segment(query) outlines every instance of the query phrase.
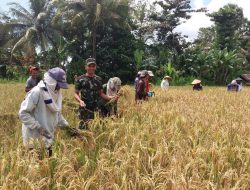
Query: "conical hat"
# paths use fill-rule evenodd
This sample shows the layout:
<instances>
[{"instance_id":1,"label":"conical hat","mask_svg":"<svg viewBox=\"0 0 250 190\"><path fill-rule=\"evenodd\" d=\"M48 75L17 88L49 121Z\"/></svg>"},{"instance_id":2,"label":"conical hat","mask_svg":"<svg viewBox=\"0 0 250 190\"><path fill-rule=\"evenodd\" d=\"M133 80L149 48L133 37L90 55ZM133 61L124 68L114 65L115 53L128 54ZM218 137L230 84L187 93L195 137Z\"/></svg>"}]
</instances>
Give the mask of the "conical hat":
<instances>
[{"instance_id":1,"label":"conical hat","mask_svg":"<svg viewBox=\"0 0 250 190\"><path fill-rule=\"evenodd\" d=\"M233 79L237 81L241 81L243 80L239 77L238 77L235 79Z\"/></svg>"},{"instance_id":2,"label":"conical hat","mask_svg":"<svg viewBox=\"0 0 250 190\"><path fill-rule=\"evenodd\" d=\"M167 76L164 77L164 79L171 79L169 80L173 79L171 77L167 75Z\"/></svg>"},{"instance_id":3,"label":"conical hat","mask_svg":"<svg viewBox=\"0 0 250 190\"><path fill-rule=\"evenodd\" d=\"M191 84L193 85L201 83L201 80L195 79Z\"/></svg>"}]
</instances>

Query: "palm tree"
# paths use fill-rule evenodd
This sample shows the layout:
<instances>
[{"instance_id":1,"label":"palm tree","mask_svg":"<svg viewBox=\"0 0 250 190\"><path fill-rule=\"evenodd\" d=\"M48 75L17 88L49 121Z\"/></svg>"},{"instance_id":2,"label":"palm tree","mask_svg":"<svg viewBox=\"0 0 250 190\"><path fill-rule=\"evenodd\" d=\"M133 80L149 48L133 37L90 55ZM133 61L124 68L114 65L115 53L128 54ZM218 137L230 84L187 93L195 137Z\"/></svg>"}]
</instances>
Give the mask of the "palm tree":
<instances>
[{"instance_id":1,"label":"palm tree","mask_svg":"<svg viewBox=\"0 0 250 190\"><path fill-rule=\"evenodd\" d=\"M9 3L10 7L9 12L12 17L6 17L4 24L9 30L12 34L12 38L9 42L9 44L14 42L14 44L11 53L12 57L17 50L21 50L28 56L34 56L36 52L36 48L39 47L39 49L43 51L48 49L56 45L55 40L58 36L59 38L58 32L52 24L51 21L53 17L55 12L55 8L53 3L48 0L30 0L30 11L29 11L18 3Z\"/></svg>"},{"instance_id":2,"label":"palm tree","mask_svg":"<svg viewBox=\"0 0 250 190\"><path fill-rule=\"evenodd\" d=\"M125 17L127 15L129 7L127 0L78 0L80 1L67 2L66 6L64 6L63 10L59 16L59 17L63 14L65 16L69 16L72 26L75 26L80 24L86 26L87 26L91 37L92 51L92 56L96 59L96 40L98 31L98 27L104 27L109 25L113 25L119 27L130 27Z\"/></svg>"}]
</instances>

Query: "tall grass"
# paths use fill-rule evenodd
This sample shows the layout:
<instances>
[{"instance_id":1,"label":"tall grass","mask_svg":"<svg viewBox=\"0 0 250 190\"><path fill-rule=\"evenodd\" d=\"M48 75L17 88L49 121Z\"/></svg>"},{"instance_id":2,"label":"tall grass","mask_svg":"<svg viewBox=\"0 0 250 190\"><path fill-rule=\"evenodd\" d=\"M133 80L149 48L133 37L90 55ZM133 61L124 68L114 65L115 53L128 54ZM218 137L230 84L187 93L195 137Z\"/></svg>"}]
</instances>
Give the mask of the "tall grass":
<instances>
[{"instance_id":1,"label":"tall grass","mask_svg":"<svg viewBox=\"0 0 250 190\"><path fill-rule=\"evenodd\" d=\"M130 189L243 189L250 190L250 104L249 97L250 89L245 88L241 93L229 93L223 88L207 88L202 92L193 92L190 87L179 87L171 88L166 93L155 87L156 96L143 104L135 105L134 100L133 88L125 85L127 95L120 98L119 103L120 118L95 119L91 124L91 132L85 132L85 139L80 141L67 135L65 131L58 129L53 149L53 154L52 158L37 159L39 149L29 153L22 147L21 124L17 116L20 104L25 95L23 84L0 84L0 114L1 119L0 128L0 189ZM63 92L64 104L63 113L73 128L79 124L73 96L73 86L68 90Z\"/></svg>"}]
</instances>

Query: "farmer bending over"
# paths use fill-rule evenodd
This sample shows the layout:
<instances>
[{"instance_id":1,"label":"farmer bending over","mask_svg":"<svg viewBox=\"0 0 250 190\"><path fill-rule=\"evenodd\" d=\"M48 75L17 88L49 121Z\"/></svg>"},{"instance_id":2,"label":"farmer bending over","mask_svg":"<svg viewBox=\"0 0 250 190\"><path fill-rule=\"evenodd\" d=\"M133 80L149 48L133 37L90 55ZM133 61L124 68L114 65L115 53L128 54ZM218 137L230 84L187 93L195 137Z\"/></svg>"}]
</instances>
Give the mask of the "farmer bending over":
<instances>
[{"instance_id":1,"label":"farmer bending over","mask_svg":"<svg viewBox=\"0 0 250 190\"><path fill-rule=\"evenodd\" d=\"M57 126L62 126L60 127L68 126L68 122L64 118L61 113L62 107L62 97L60 88L67 89L68 85L66 81L66 75L63 69L57 67L49 70L44 75L44 79L39 82L37 86L27 93L25 100L21 103L21 107L19 111L19 117L22 123L22 128L23 142L26 147L33 150L34 146L33 141L37 139L41 139L45 142L45 146L49 151L49 157L52 153L51 148L53 142L54 136L54 132Z\"/></svg>"},{"instance_id":2,"label":"farmer bending over","mask_svg":"<svg viewBox=\"0 0 250 190\"><path fill-rule=\"evenodd\" d=\"M203 89L202 85L201 84L201 80L196 79L191 83L193 86L193 90L196 91L202 91Z\"/></svg>"}]
</instances>

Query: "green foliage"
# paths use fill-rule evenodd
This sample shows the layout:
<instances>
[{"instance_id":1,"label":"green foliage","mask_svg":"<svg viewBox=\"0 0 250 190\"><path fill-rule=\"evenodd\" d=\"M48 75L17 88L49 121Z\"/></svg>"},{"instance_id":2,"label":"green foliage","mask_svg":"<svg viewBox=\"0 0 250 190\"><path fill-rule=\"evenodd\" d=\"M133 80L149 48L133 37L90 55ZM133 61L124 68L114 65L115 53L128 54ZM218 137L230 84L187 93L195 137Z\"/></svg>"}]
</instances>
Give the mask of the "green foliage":
<instances>
[{"instance_id":1,"label":"green foliage","mask_svg":"<svg viewBox=\"0 0 250 190\"><path fill-rule=\"evenodd\" d=\"M6 16L2 18L4 21L2 25L7 28L9 33L11 34L9 40L9 44L13 45L12 50L12 57L17 51L22 52L22 54L26 56L30 56L34 57L36 53L36 47L38 47L42 50L48 50L49 46L53 46L58 36L58 32L54 28L51 23L52 18L55 13L55 6L53 3L46 0L30 0L30 12L18 3L10 3L11 7L10 10L11 17Z\"/></svg>"},{"instance_id":2,"label":"green foliage","mask_svg":"<svg viewBox=\"0 0 250 190\"><path fill-rule=\"evenodd\" d=\"M73 60L71 63L66 66L67 76L67 81L70 83L74 83L74 80L75 76L79 76L83 74L84 72L85 65L85 61L83 60L77 60L79 61Z\"/></svg>"},{"instance_id":3,"label":"green foliage","mask_svg":"<svg viewBox=\"0 0 250 190\"><path fill-rule=\"evenodd\" d=\"M242 8L241 8L236 5L232 4L228 4L222 8L218 11L211 14L207 14L211 17L211 20L215 22L216 33L216 37L215 46L216 47L222 50L226 48L230 51L231 51L237 48L238 36L237 32L242 25L243 21L243 12Z\"/></svg>"},{"instance_id":4,"label":"green foliage","mask_svg":"<svg viewBox=\"0 0 250 190\"><path fill-rule=\"evenodd\" d=\"M160 81L165 74L173 76L172 84L188 84L192 78L200 78L208 84L215 84L224 85L237 75L249 71L250 55L250 22L243 15L242 9L236 5L228 4L215 13L208 14L215 25L208 28L201 28L197 39L192 44L186 41L185 37L175 31L176 27L190 18L190 12L205 12L205 9L193 10L189 0L181 0L177 1L169 0L156 1L149 7L146 1L108 0L55 1L41 0L30 0L30 10L27 10L18 3L11 3L9 13L0 15L0 64L8 65L12 63L25 66L32 64L34 60L44 69L58 66L67 70L68 81L73 83L75 75L80 75L84 73L84 60L91 56L97 59L97 74L101 76L105 83L110 77L119 76L124 83L133 81L136 71L143 69L151 70L155 73L154 81ZM7 73L9 78L15 79L20 78L21 72L16 72L14 68ZM23 73L24 78L28 77Z\"/></svg>"},{"instance_id":5,"label":"green foliage","mask_svg":"<svg viewBox=\"0 0 250 190\"><path fill-rule=\"evenodd\" d=\"M170 0L165 0L161 1L155 1L157 2L153 3L161 7L161 11L156 12L151 15L150 17L153 22L155 22L154 27L154 31L156 31L157 37L157 41L162 44L169 49L176 52L180 53L185 46L186 48L186 44L185 40L182 35L174 31L177 26L178 26L182 23L191 18L190 13L192 12L196 12L205 11L203 10L193 10L191 7L190 1L188 0L180 0L176 1Z\"/></svg>"},{"instance_id":6,"label":"green foliage","mask_svg":"<svg viewBox=\"0 0 250 190\"><path fill-rule=\"evenodd\" d=\"M228 51L228 49L218 50L214 49L209 52L209 57L210 55L212 67L214 72L213 73L213 77L215 84L217 84L221 85L226 84L234 77L235 77L238 71L241 67L241 63L244 61L241 59L240 59L236 51L237 50L232 51Z\"/></svg>"},{"instance_id":7,"label":"green foliage","mask_svg":"<svg viewBox=\"0 0 250 190\"><path fill-rule=\"evenodd\" d=\"M97 66L98 64L97 72L103 79L106 83L109 78L115 76L120 77L123 83L125 83L133 80L136 73L134 57L134 52L136 49L135 39L128 29L125 29L113 27L108 27L103 29L103 33L100 34L100 38L97 38L98 43L97 60Z\"/></svg>"},{"instance_id":8,"label":"green foliage","mask_svg":"<svg viewBox=\"0 0 250 190\"><path fill-rule=\"evenodd\" d=\"M249 70L250 67L246 65L243 65L243 60L239 55L236 50L232 51L228 51L227 49L220 50L216 49L212 49L207 52L202 50L198 48L190 49L183 54L179 67L183 76L194 76L203 79L209 83L213 83L219 85L224 85L231 81L231 79L239 74L242 68Z\"/></svg>"},{"instance_id":9,"label":"green foliage","mask_svg":"<svg viewBox=\"0 0 250 190\"><path fill-rule=\"evenodd\" d=\"M142 63L144 52L142 50L136 49L136 51L134 53L134 57L136 69L136 71L139 71L142 65Z\"/></svg>"},{"instance_id":10,"label":"green foliage","mask_svg":"<svg viewBox=\"0 0 250 190\"><path fill-rule=\"evenodd\" d=\"M28 73L28 69L27 67L17 66L7 66L6 79L11 80L13 80L21 82L27 81L25 80L27 79L29 75Z\"/></svg>"}]
</instances>

